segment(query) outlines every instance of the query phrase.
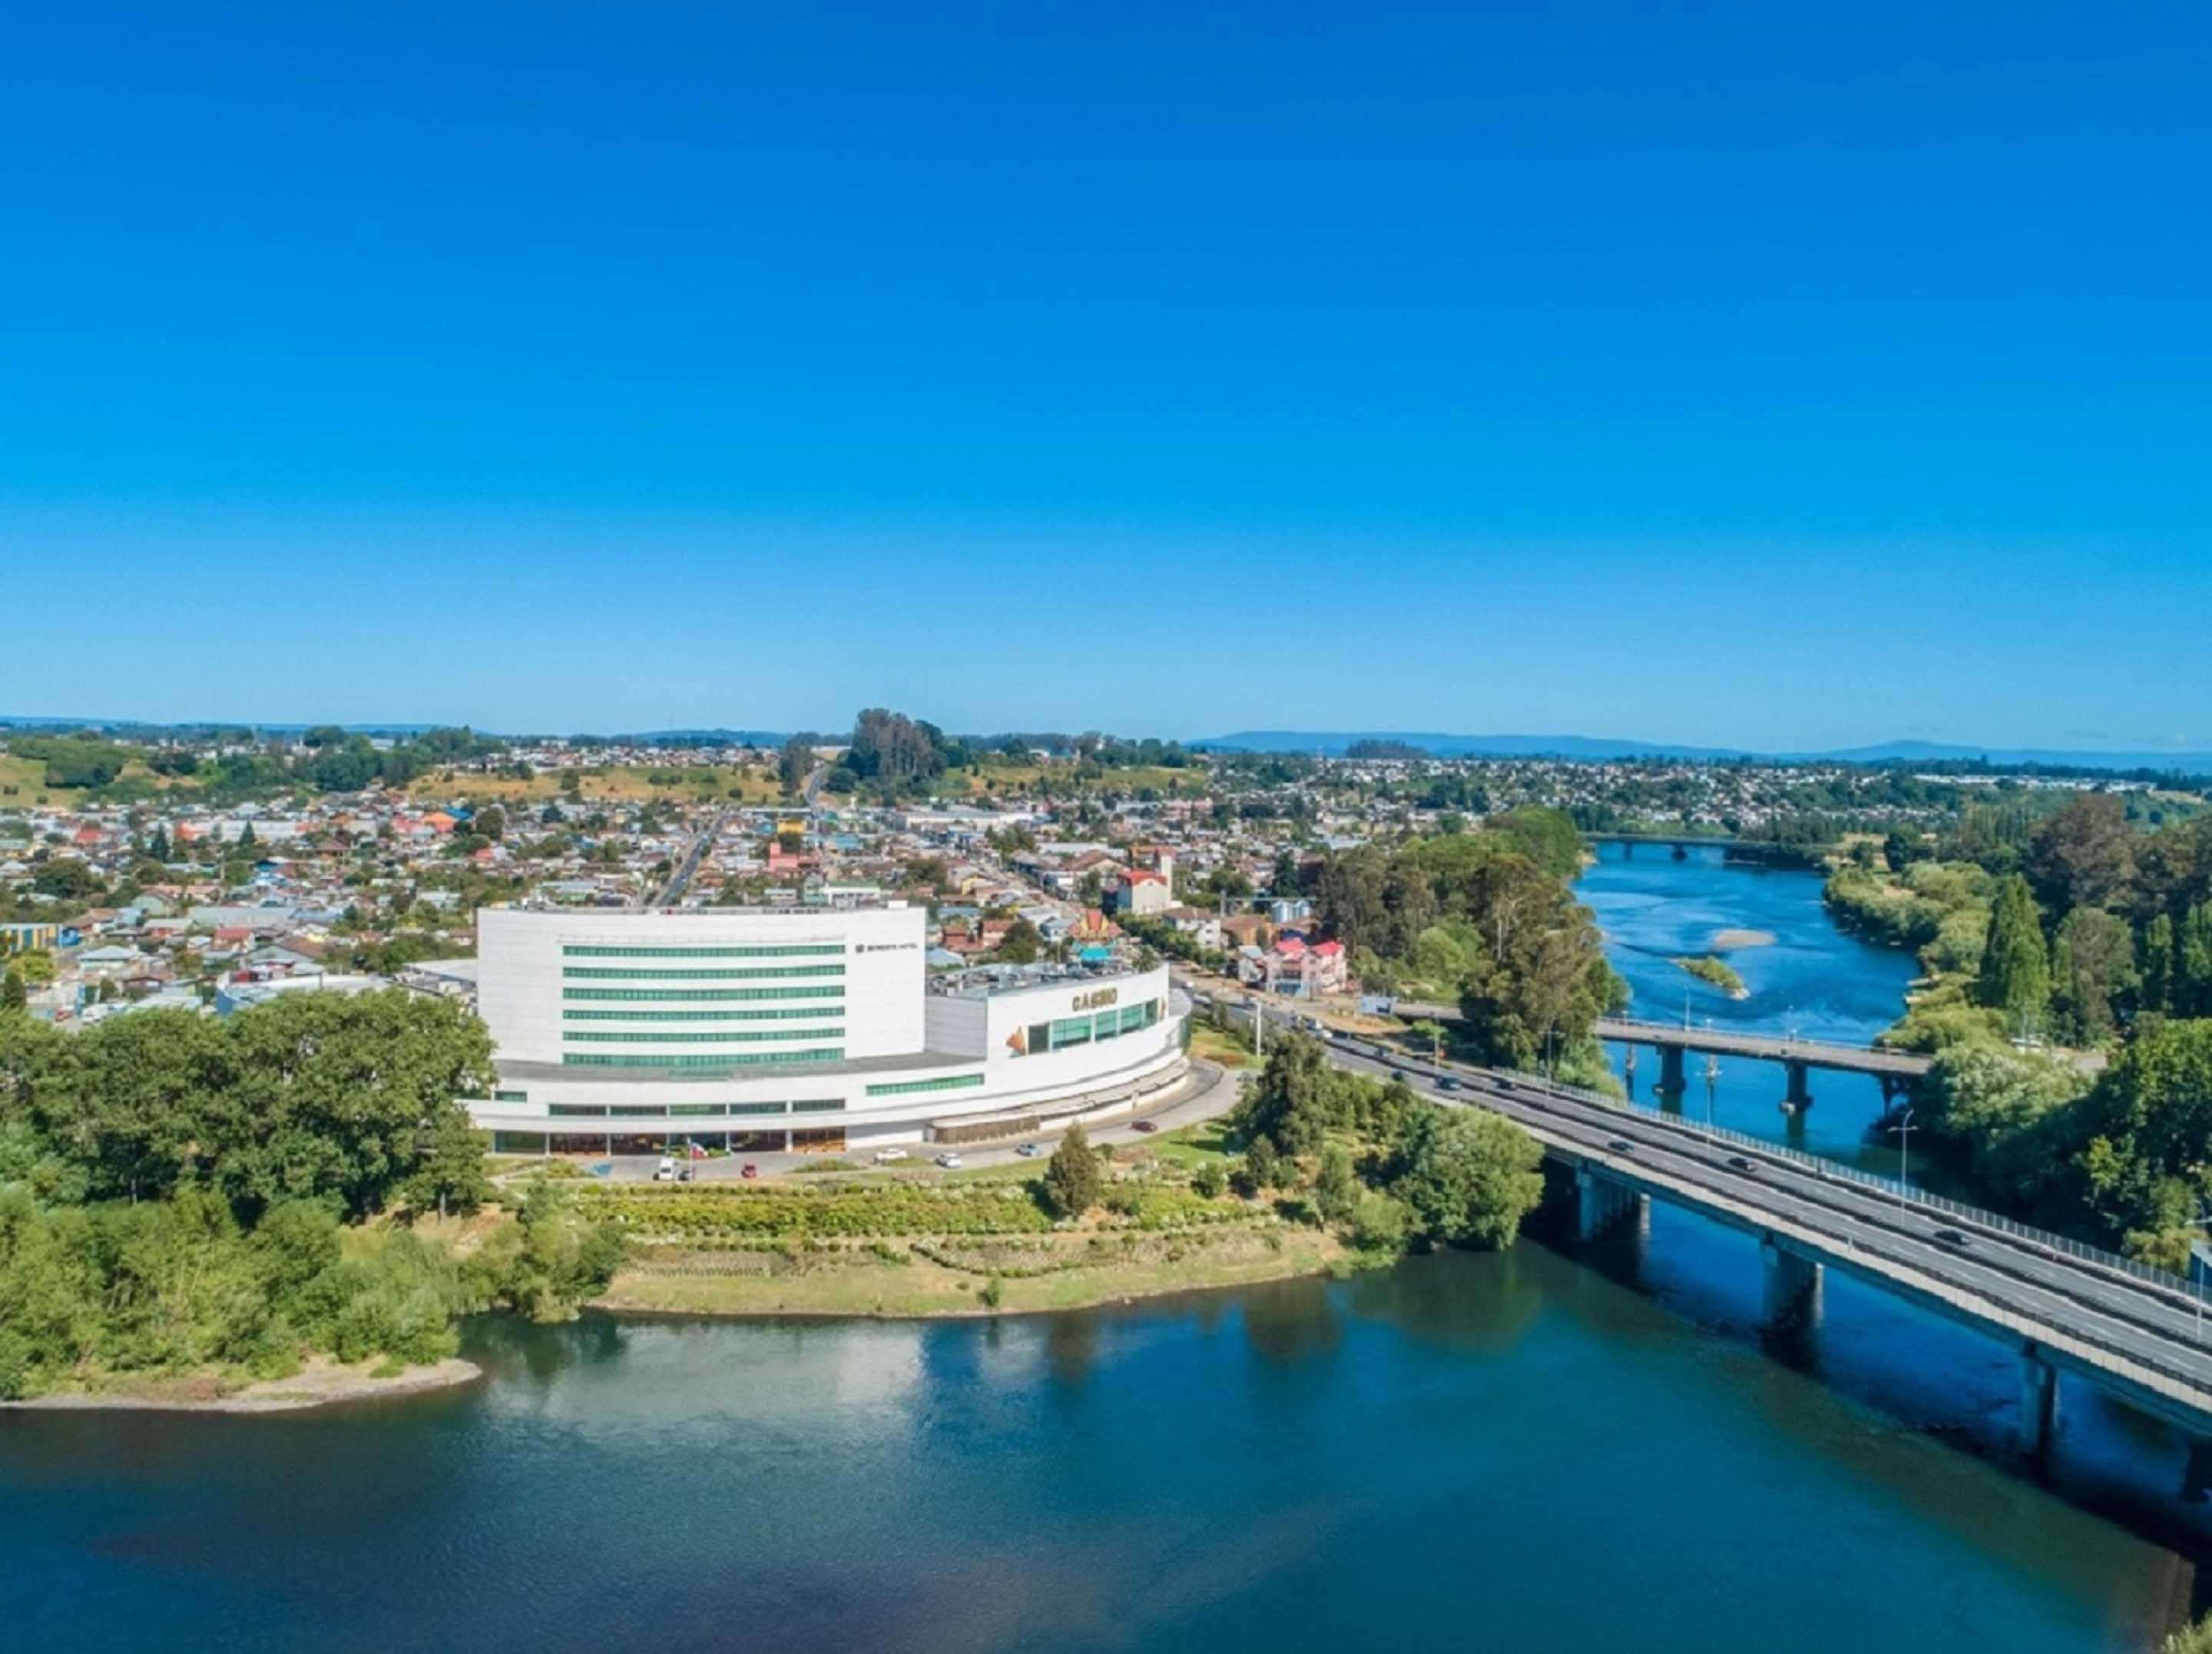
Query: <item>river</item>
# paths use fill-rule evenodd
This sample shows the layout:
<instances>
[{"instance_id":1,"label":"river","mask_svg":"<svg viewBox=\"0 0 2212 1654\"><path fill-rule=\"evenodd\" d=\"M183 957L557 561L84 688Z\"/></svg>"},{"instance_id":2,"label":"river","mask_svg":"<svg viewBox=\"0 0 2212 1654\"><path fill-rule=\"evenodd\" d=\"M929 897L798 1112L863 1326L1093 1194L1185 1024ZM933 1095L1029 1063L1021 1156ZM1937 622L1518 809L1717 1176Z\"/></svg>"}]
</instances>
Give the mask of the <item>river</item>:
<instances>
[{"instance_id":1,"label":"river","mask_svg":"<svg viewBox=\"0 0 2212 1654\"><path fill-rule=\"evenodd\" d=\"M719 1323L589 1317L565 1328L480 1319L467 1335L486 1381L441 1395L283 1418L0 1414L0 1648L813 1650L1489 1648L1827 1654L1991 1646L2015 1654L2142 1649L2197 1599L2205 1509L2177 1499L2182 1447L2162 1430L2069 1388L2047 1479L2010 1469L2001 1449L2015 1399L2010 1353L1867 1288L1831 1280L1816 1331L1771 1347L1756 1333L1759 1268L1748 1241L1666 1208L1580 1253L1545 1219L1508 1255L1431 1256L1346 1282L1306 1280L1057 1317L935 1323ZM1825 930L1815 881L1638 853L1633 866L1601 862L1583 885L1647 1012L1681 992L1668 953L1702 951L1700 928L1771 929L1778 943L1735 956L1754 996L1692 1007L1719 1020L1792 1017L1807 1033L1863 1039L1890 1018L1908 964ZM1778 1085L1738 1063L1721 1076L1716 1114L1779 1130ZM1875 1110L1824 1085L1807 1126L1845 1154Z\"/></svg>"},{"instance_id":2,"label":"river","mask_svg":"<svg viewBox=\"0 0 2212 1654\"><path fill-rule=\"evenodd\" d=\"M1864 1045L1900 1016L1916 964L1908 952L1874 946L1838 930L1820 902L1820 874L1728 863L1717 848L1698 848L1679 860L1663 846L1607 843L1577 884L1577 897L1596 914L1609 958L1631 988L1630 1016L1759 1031ZM1690 1116L1796 1146L1893 1177L1902 1157L1893 1137L1868 1135L1885 1112L1879 1082L1869 1076L1816 1072L1814 1107L1791 1115L1781 1110L1785 1079L1779 1065L1746 1059L1721 1059L1710 1079L1703 1060L1692 1056L1679 1110ZM1657 1107L1658 1061L1649 1048L1637 1053L1638 1069L1628 1073L1624 1047L1609 1047L1613 1067L1640 1105ZM1748 995L1740 1000L1691 976L1671 961L1718 951L1741 978ZM1760 933L1774 939L1769 943L1717 950L1714 939L1730 931Z\"/></svg>"}]
</instances>

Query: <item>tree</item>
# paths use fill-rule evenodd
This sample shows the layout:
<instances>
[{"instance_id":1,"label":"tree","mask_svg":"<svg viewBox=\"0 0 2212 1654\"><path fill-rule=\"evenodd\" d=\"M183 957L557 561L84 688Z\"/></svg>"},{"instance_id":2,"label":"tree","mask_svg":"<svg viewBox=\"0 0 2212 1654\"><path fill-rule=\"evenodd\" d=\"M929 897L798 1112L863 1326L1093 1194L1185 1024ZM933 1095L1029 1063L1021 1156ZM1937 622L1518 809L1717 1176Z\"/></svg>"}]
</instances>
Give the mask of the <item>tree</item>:
<instances>
[{"instance_id":1,"label":"tree","mask_svg":"<svg viewBox=\"0 0 2212 1654\"><path fill-rule=\"evenodd\" d=\"M1033 963L1040 955L1043 944L1042 935L1034 924L1025 918L1018 918L1004 933L996 950L996 957L1009 963L1024 964Z\"/></svg>"},{"instance_id":2,"label":"tree","mask_svg":"<svg viewBox=\"0 0 2212 1654\"><path fill-rule=\"evenodd\" d=\"M1517 1124L1481 1110L1449 1110L1431 1107L1414 1114L1400 1157L1403 1169L1393 1181L1390 1192L1412 1207L1421 1232L1433 1242L1494 1250L1511 1244L1522 1220L1542 1200L1541 1146Z\"/></svg>"},{"instance_id":3,"label":"tree","mask_svg":"<svg viewBox=\"0 0 2212 1654\"><path fill-rule=\"evenodd\" d=\"M1069 1127L1048 1162L1042 1184L1046 1203L1054 1214L1064 1219L1079 1218L1099 1202L1104 1180L1097 1157L1079 1122Z\"/></svg>"},{"instance_id":4,"label":"tree","mask_svg":"<svg viewBox=\"0 0 2212 1654\"><path fill-rule=\"evenodd\" d=\"M1291 1033L1272 1046L1259 1079L1250 1086L1231 1118L1233 1129L1248 1141L1269 1140L1270 1149L1294 1156L1318 1152L1330 1128L1343 1122L1340 1079L1319 1042L1304 1035Z\"/></svg>"},{"instance_id":5,"label":"tree","mask_svg":"<svg viewBox=\"0 0 2212 1654\"><path fill-rule=\"evenodd\" d=\"M1342 1145L1331 1145L1324 1151L1313 1195L1315 1208L1327 1223L1341 1225L1352 1219L1362 1190L1349 1152Z\"/></svg>"},{"instance_id":6,"label":"tree","mask_svg":"<svg viewBox=\"0 0 2212 1654\"><path fill-rule=\"evenodd\" d=\"M2139 1012L2148 1015L2165 1015L2171 1010L2175 992L2178 963L2174 928L2171 916L2161 910L2144 927L2140 954L2140 971L2137 1000Z\"/></svg>"},{"instance_id":7,"label":"tree","mask_svg":"<svg viewBox=\"0 0 2212 1654\"><path fill-rule=\"evenodd\" d=\"M811 772L816 761L814 751L805 736L794 736L782 747L779 759L779 781L781 791L787 797L796 798L801 795L806 778Z\"/></svg>"},{"instance_id":8,"label":"tree","mask_svg":"<svg viewBox=\"0 0 2212 1654\"><path fill-rule=\"evenodd\" d=\"M489 841L498 841L503 837L507 824L504 809L497 805L489 805L477 812L471 821L471 831Z\"/></svg>"},{"instance_id":9,"label":"tree","mask_svg":"<svg viewBox=\"0 0 2212 1654\"><path fill-rule=\"evenodd\" d=\"M2079 792L2036 830L2029 842L2026 872L2044 904L2057 912L2081 907L2118 907L2128 897L2136 876L2133 832L2126 822L2124 802L2114 794Z\"/></svg>"},{"instance_id":10,"label":"tree","mask_svg":"<svg viewBox=\"0 0 2212 1654\"><path fill-rule=\"evenodd\" d=\"M2170 1010L2177 1016L2198 1017L2212 1015L2212 901L2193 904L2185 914L2179 930Z\"/></svg>"},{"instance_id":11,"label":"tree","mask_svg":"<svg viewBox=\"0 0 2212 1654\"><path fill-rule=\"evenodd\" d=\"M2027 879L2015 873L2001 882L1991 915L1976 993L1979 1003L2001 1012L2016 1035L2030 1035L2039 1026L2050 994L2049 969L2039 913Z\"/></svg>"},{"instance_id":12,"label":"tree","mask_svg":"<svg viewBox=\"0 0 2212 1654\"><path fill-rule=\"evenodd\" d=\"M148 842L147 852L149 858L157 862L167 863L172 856L171 841L165 825L157 824Z\"/></svg>"},{"instance_id":13,"label":"tree","mask_svg":"<svg viewBox=\"0 0 2212 1654\"><path fill-rule=\"evenodd\" d=\"M11 964L7 969L3 976L0 976L0 1012L21 1012L27 1007L27 989L22 972L17 966Z\"/></svg>"},{"instance_id":14,"label":"tree","mask_svg":"<svg viewBox=\"0 0 2212 1654\"><path fill-rule=\"evenodd\" d=\"M2068 914L2057 930L2051 953L2052 1006L2061 1039L2078 1046L2097 1045L2112 1036L2117 1027L2116 1002L2136 986L2132 935L2125 921L2100 909L2077 908Z\"/></svg>"}]
</instances>

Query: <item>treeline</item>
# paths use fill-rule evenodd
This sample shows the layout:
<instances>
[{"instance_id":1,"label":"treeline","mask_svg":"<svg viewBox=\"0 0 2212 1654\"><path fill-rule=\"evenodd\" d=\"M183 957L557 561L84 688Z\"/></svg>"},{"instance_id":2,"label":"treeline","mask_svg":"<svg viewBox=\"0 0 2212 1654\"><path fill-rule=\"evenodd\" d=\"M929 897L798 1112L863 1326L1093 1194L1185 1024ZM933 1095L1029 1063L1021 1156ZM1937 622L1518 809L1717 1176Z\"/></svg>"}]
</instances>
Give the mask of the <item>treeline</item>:
<instances>
[{"instance_id":1,"label":"treeline","mask_svg":"<svg viewBox=\"0 0 2212 1654\"><path fill-rule=\"evenodd\" d=\"M452 1353L455 1317L497 1304L550 1317L602 1288L621 1258L619 1232L588 1223L549 1187L465 1262L403 1231L363 1226L380 1213L469 1211L490 1196L482 1142L458 1097L483 1094L492 1081L489 1039L481 1022L446 1001L392 992L293 994L218 1021L181 1012L139 1012L69 1036L21 1013L0 1010L0 1395L21 1396L70 1382L213 1365L265 1377L314 1352L416 1362Z\"/></svg>"},{"instance_id":2,"label":"treeline","mask_svg":"<svg viewBox=\"0 0 2212 1654\"><path fill-rule=\"evenodd\" d=\"M2147 830L2130 819L2123 800L2108 794L2077 794L2035 822L1969 813L1949 836L1932 839L1893 833L1877 866L1869 860L1841 867L1828 882L1826 902L1843 922L1880 940L1916 948L1936 982L1895 1032L1896 1041L1932 1049L1963 1038L2053 1038L2075 1045L2100 1045L2150 1019L2212 1017L2212 818L2200 817Z\"/></svg>"},{"instance_id":3,"label":"treeline","mask_svg":"<svg viewBox=\"0 0 2212 1654\"><path fill-rule=\"evenodd\" d=\"M248 751L199 751L176 745L143 746L103 739L67 735L11 736L6 744L11 754L43 762L48 787L88 789L101 801L125 802L160 792L155 781L125 775L130 766L138 763L155 777L191 777L194 796L214 804L262 797L292 787L325 793L358 792L373 785L404 786L420 775L444 765L481 759L505 750L503 743L463 727L434 729L380 751L367 736L326 725L307 731L301 739L306 751L295 753L283 741L266 742Z\"/></svg>"},{"instance_id":4,"label":"treeline","mask_svg":"<svg viewBox=\"0 0 2212 1654\"><path fill-rule=\"evenodd\" d=\"M0 1399L19 1399L71 1384L216 1370L253 1379L287 1376L313 1353L352 1364L380 1357L394 1366L437 1361L456 1353L458 1317L502 1306L541 1320L565 1318L577 1302L605 1290L623 1259L620 1229L587 1220L550 1180L538 1182L510 1224L465 1258L405 1229L349 1230L329 1200L288 1200L269 1207L248 1227L228 1202L206 1188L185 1188L166 1201L43 1207L21 1185L0 1189Z\"/></svg>"},{"instance_id":5,"label":"treeline","mask_svg":"<svg viewBox=\"0 0 2212 1654\"><path fill-rule=\"evenodd\" d=\"M2185 1269L2196 1219L2212 1188L2204 1158L2212 1137L2212 1019L2159 1021L2140 1031L2102 1073L2093 1078L2070 1061L1988 1043L1959 1043L1940 1053L1924 1094L1923 1121L1947 1145L1985 1200L2045 1226L2087 1237L2179 1271Z\"/></svg>"},{"instance_id":6,"label":"treeline","mask_svg":"<svg viewBox=\"0 0 2212 1654\"><path fill-rule=\"evenodd\" d=\"M1362 1251L1393 1256L1414 1245L1499 1249L1513 1243L1523 1219L1542 1201L1541 1146L1516 1124L1485 1110L1449 1110L1418 1097L1400 1079L1386 1083L1334 1068L1316 1041L1293 1034L1275 1045L1262 1072L1227 1122L1243 1150L1234 1176L1248 1194L1273 1189L1297 1194Z\"/></svg>"},{"instance_id":7,"label":"treeline","mask_svg":"<svg viewBox=\"0 0 2212 1654\"><path fill-rule=\"evenodd\" d=\"M1591 1031L1597 1017L1625 1000L1625 988L1606 962L1593 915L1573 899L1571 881L1581 864L1582 843L1571 821L1559 812L1525 809L1493 818L1475 831L1413 838L1393 847L1364 846L1326 856L1310 879L1320 923L1351 951L1354 970L1369 987L1457 999L1462 1017L1455 1034L1479 1061L1526 1069L1544 1061L1589 1084L1603 1084L1604 1064Z\"/></svg>"}]
</instances>

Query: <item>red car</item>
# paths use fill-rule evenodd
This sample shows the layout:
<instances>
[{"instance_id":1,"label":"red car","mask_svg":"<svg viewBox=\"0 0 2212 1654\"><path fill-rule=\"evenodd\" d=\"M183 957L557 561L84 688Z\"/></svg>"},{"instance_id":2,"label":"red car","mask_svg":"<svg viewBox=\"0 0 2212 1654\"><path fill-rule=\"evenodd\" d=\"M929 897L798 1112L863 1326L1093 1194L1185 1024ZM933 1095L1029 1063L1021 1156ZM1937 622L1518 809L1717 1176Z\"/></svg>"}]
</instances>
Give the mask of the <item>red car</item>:
<instances>
[{"instance_id":1,"label":"red car","mask_svg":"<svg viewBox=\"0 0 2212 1654\"><path fill-rule=\"evenodd\" d=\"M759 1173L757 1163L744 1163L741 1171L741 1177L747 1179L757 1179Z\"/></svg>"}]
</instances>

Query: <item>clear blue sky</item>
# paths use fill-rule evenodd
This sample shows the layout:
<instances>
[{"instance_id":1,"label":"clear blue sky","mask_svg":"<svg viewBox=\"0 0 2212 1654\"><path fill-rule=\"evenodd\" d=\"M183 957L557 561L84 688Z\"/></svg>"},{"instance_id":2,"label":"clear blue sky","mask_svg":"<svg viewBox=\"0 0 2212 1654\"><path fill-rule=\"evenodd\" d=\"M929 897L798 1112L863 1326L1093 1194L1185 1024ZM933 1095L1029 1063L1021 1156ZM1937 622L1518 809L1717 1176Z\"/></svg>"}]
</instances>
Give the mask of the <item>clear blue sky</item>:
<instances>
[{"instance_id":1,"label":"clear blue sky","mask_svg":"<svg viewBox=\"0 0 2212 1654\"><path fill-rule=\"evenodd\" d=\"M834 726L883 702L961 728L1096 727L1186 736L1251 726L1565 732L1795 747L1899 736L2082 745L2212 740L2212 15L2203 4L1704 5L722 8L555 4L118 8L16 7L0 31L0 712L192 718L466 720L493 728Z\"/></svg>"}]
</instances>

